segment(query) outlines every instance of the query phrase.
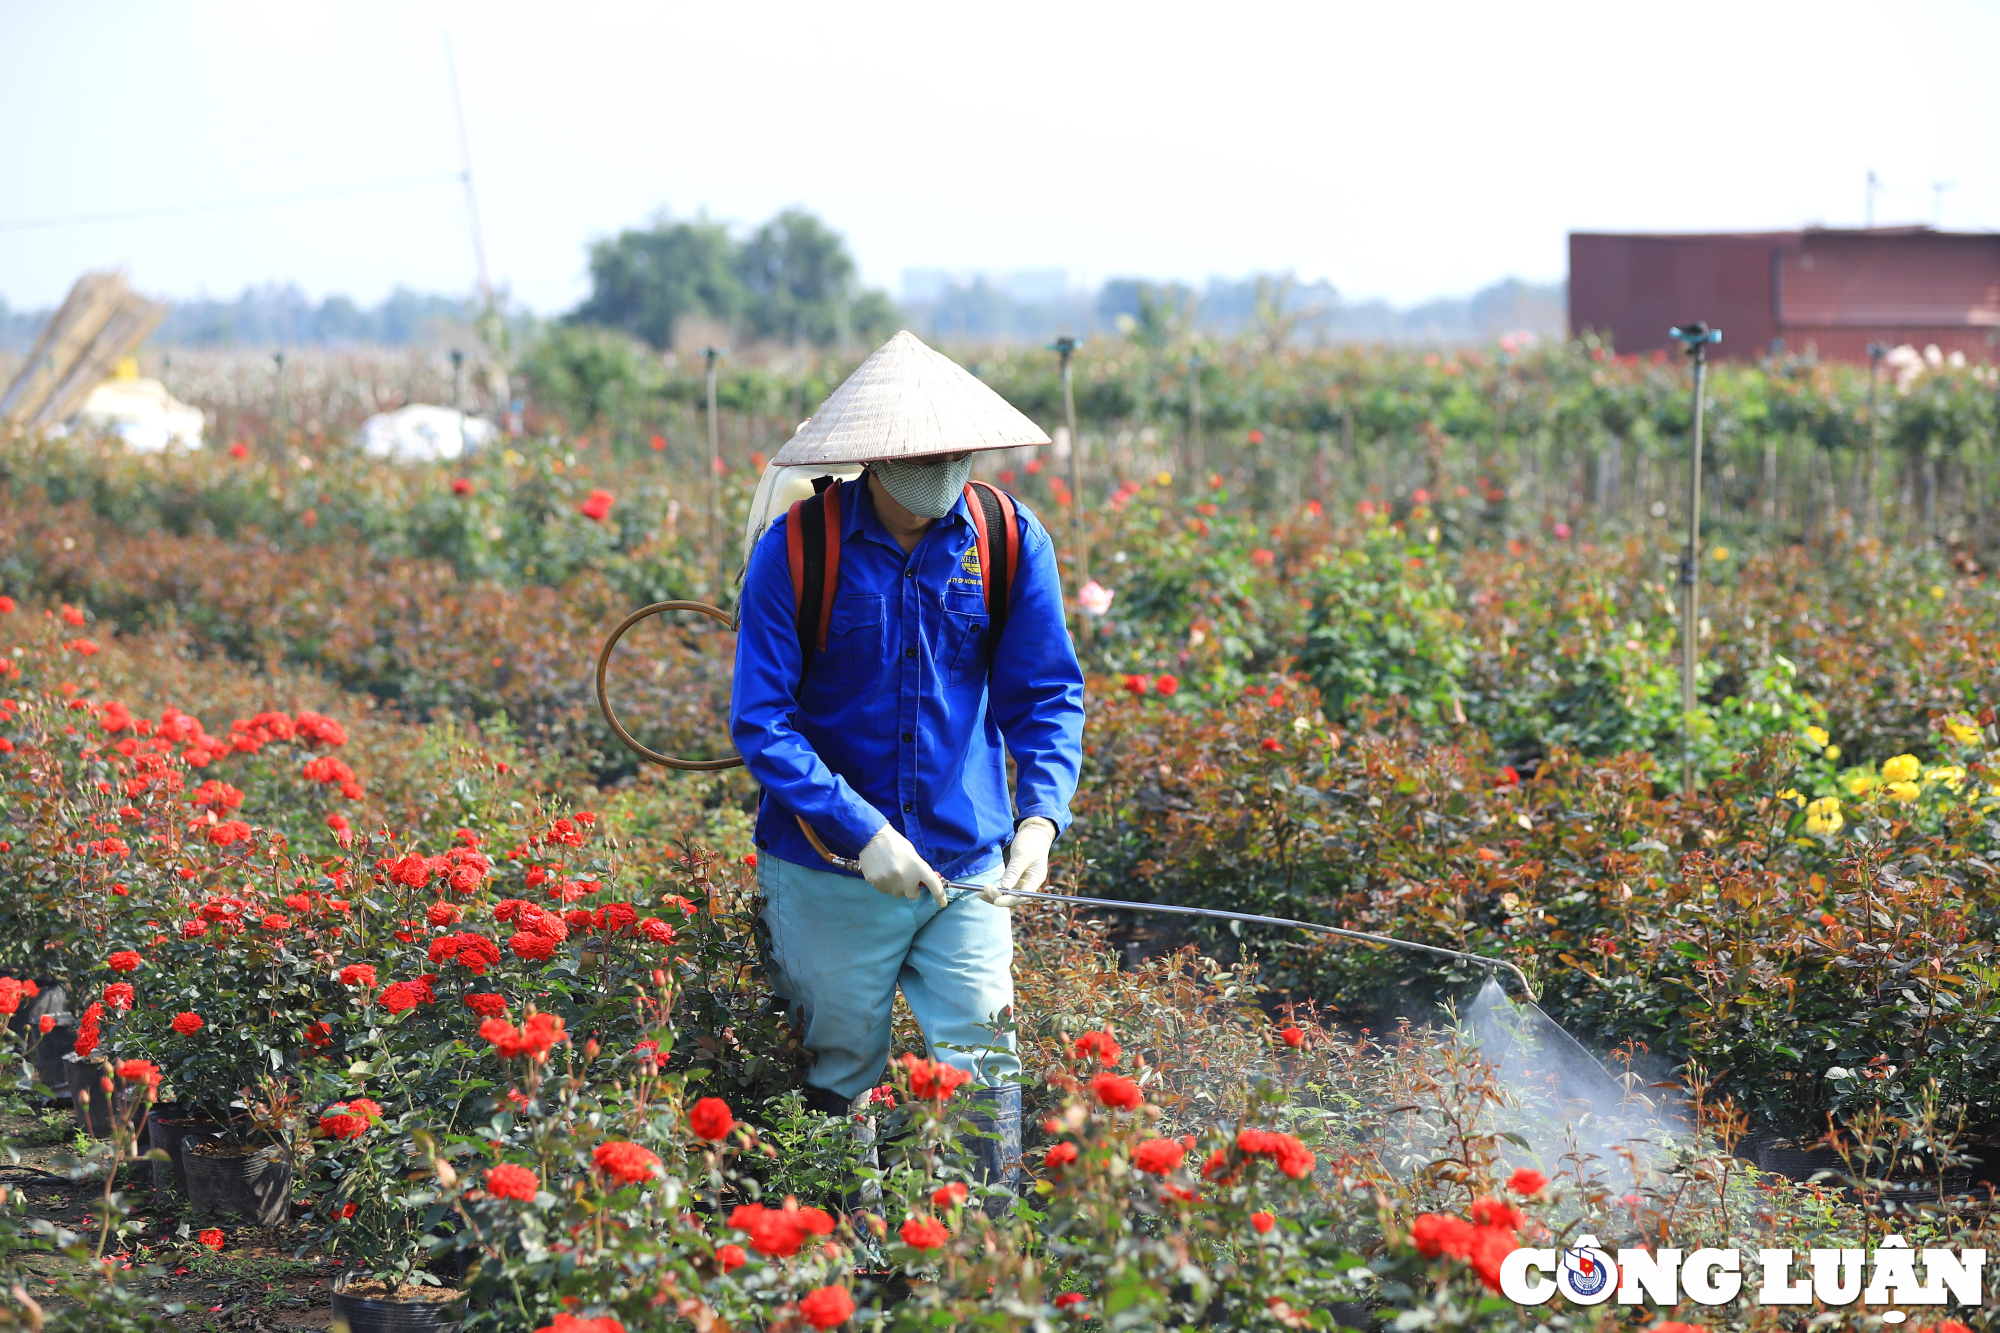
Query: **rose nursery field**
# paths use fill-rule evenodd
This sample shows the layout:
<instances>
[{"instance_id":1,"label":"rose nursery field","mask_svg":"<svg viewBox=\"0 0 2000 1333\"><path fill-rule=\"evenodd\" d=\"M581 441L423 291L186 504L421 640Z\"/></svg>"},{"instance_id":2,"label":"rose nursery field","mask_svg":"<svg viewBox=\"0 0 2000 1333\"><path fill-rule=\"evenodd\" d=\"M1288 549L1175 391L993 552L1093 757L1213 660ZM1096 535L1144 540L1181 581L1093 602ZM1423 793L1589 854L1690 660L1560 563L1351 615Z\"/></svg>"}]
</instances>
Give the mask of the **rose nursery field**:
<instances>
[{"instance_id":1,"label":"rose nursery field","mask_svg":"<svg viewBox=\"0 0 2000 1333\"><path fill-rule=\"evenodd\" d=\"M394 466L359 457L334 425L142 459L94 439L0 440L0 981L10 1159L0 1183L0 1322L52 1329L363 1327L386 1305L403 1326L495 1330L1080 1328L1859 1327L2000 1327L2000 1303L1934 1305L1900 1282L1849 1306L1757 1304L1757 1248L1988 1247L2000 1242L2000 735L2000 601L1981 546L1993 386L1947 368L1910 386L1867 492L1855 380L1819 370L1725 376L1718 462L1744 462L1704 547L1697 793L1681 796L1676 537L1648 502L1672 499L1676 366L1618 364L1579 344L1522 358L1515 398L1469 360L1239 353L1199 435L1168 398L1088 399L1083 475L1022 452L981 466L1045 518L1078 570L1070 510L1081 504L1090 589L1078 642L1091 681L1085 776L1052 879L1087 894L1228 908L1380 932L1517 964L1618 1091L1584 1106L1486 1059L1465 1021L1484 968L1278 929L1210 930L1138 914L1017 908L1016 1030L1026 1065L1025 1185L1016 1197L970 1174L965 1099L903 1011L876 1105L879 1202L853 1207L854 1126L807 1110L797 1090L807 1059L759 976L748 779L641 769L598 718L589 676L602 635L636 605L727 587L755 466L777 437L743 407L721 476L642 404L589 410L551 388L523 434L459 463ZM1744 1292L1717 1304L1518 1307L1496 1295L1504 1256L1589 1235L1601 1245L1744 1249ZM633 634L610 671L619 711L648 744L708 756L723 744L731 636L694 620ZM1607 439L1654 466L1601 486ZM1025 370L984 368L1051 421ZM1158 370L1142 343L1106 354Z\"/></svg>"}]
</instances>

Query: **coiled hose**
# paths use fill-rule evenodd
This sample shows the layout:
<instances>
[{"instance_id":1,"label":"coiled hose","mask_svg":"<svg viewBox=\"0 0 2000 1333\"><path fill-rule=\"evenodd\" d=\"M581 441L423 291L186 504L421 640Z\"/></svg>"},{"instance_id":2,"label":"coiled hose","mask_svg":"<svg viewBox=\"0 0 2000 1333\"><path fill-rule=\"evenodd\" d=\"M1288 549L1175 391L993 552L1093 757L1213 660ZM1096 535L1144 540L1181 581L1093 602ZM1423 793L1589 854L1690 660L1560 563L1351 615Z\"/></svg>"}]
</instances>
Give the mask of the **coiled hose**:
<instances>
[{"instance_id":1,"label":"coiled hose","mask_svg":"<svg viewBox=\"0 0 2000 1333\"><path fill-rule=\"evenodd\" d=\"M1465 962L1491 971L1505 971L1512 974L1531 1003L1537 997L1524 971L1513 962L1372 933L1333 927L1300 920L1167 903L1147 903L1038 891L1014 891L1009 896L1034 900L1134 912L1170 914L1302 930L1372 944L1416 951ZM606 679L611 653L624 634L642 620L665 612L682 611L704 614L726 625L734 625L729 612L705 603L675 599L650 605L628 615L608 636L598 656L595 677L597 697L603 716L619 740L642 759L675 770L713 772L744 764L740 755L708 760L683 759L651 749L637 740L619 720L608 698ZM804 835L821 857L839 869L858 872L858 862L833 853L803 818L797 818ZM979 892L984 886L947 880L949 887Z\"/></svg>"}]
</instances>

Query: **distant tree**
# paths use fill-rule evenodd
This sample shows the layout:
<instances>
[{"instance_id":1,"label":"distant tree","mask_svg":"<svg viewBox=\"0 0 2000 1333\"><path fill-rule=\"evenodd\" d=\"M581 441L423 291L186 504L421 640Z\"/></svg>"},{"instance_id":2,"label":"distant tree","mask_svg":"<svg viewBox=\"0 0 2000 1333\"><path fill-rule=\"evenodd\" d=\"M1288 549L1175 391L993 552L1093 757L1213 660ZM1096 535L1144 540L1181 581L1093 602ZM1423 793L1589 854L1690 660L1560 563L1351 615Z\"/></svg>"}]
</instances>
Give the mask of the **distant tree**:
<instances>
[{"instance_id":1,"label":"distant tree","mask_svg":"<svg viewBox=\"0 0 2000 1333\"><path fill-rule=\"evenodd\" d=\"M877 289L867 289L859 292L852 298L848 312L848 334L866 346L883 340L905 325L904 313L886 293Z\"/></svg>"},{"instance_id":2,"label":"distant tree","mask_svg":"<svg viewBox=\"0 0 2000 1333\"><path fill-rule=\"evenodd\" d=\"M738 251L735 269L748 298L746 322L750 332L760 337L825 345L841 337L843 323L852 329L856 268L842 237L809 211L789 208L760 227Z\"/></svg>"},{"instance_id":3,"label":"distant tree","mask_svg":"<svg viewBox=\"0 0 2000 1333\"><path fill-rule=\"evenodd\" d=\"M686 315L703 314L729 322L742 315L745 295L733 262L737 248L722 225L701 219L690 222L668 222L663 217L646 230L627 230L590 248L591 295L567 318L570 323L596 325L622 330L661 350L671 346L676 322Z\"/></svg>"},{"instance_id":4,"label":"distant tree","mask_svg":"<svg viewBox=\"0 0 2000 1333\"><path fill-rule=\"evenodd\" d=\"M530 347L519 368L527 376L537 400L579 427L634 407L657 391L663 373L656 358L641 343L622 333L595 327L559 326L550 329Z\"/></svg>"},{"instance_id":5,"label":"distant tree","mask_svg":"<svg viewBox=\"0 0 2000 1333\"><path fill-rule=\"evenodd\" d=\"M1179 283L1157 284L1139 279L1114 279L1105 283L1098 296L1097 315L1140 345L1156 348L1167 346L1193 328L1199 298L1190 289Z\"/></svg>"}]
</instances>

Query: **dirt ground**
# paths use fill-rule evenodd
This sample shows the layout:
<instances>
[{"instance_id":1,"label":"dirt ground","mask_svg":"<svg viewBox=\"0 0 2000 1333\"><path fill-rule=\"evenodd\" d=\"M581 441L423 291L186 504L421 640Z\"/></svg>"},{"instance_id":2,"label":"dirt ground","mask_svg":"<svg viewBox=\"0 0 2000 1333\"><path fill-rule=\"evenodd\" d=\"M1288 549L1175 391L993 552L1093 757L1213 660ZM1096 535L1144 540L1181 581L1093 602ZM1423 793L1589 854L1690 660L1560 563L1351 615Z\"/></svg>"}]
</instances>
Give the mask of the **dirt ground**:
<instances>
[{"instance_id":1,"label":"dirt ground","mask_svg":"<svg viewBox=\"0 0 2000 1333\"><path fill-rule=\"evenodd\" d=\"M302 1237L250 1225L234 1218L195 1218L184 1195L164 1198L153 1191L151 1165L143 1162L126 1169L121 1181L139 1235L105 1247L129 1272L128 1285L137 1292L188 1307L174 1322L190 1332L270 1333L330 1326L329 1283L341 1270L341 1262L309 1253L296 1259ZM27 1196L27 1214L91 1236L96 1225L93 1210L102 1193L103 1180L72 1184L63 1172L63 1158L75 1156L79 1146L76 1122L65 1099L40 1110L17 1103L0 1112L0 1139L12 1147L18 1159L0 1165L0 1182ZM48 1254L30 1259L28 1289L48 1284L68 1259ZM224 1248L215 1253L196 1242L195 1233L211 1226L225 1232ZM157 1264L164 1276L147 1276L143 1270Z\"/></svg>"}]
</instances>

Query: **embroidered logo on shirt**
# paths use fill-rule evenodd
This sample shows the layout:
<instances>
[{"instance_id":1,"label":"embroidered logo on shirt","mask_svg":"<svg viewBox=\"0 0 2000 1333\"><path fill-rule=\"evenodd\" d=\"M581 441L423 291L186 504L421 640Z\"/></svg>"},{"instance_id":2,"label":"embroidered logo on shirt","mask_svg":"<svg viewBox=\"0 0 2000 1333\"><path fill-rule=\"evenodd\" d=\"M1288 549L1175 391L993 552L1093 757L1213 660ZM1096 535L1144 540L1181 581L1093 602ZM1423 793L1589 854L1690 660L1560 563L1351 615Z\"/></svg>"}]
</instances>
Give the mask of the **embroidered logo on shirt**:
<instances>
[{"instance_id":1,"label":"embroidered logo on shirt","mask_svg":"<svg viewBox=\"0 0 2000 1333\"><path fill-rule=\"evenodd\" d=\"M978 547L974 545L967 548L960 560L960 567L965 573L976 576L982 573L978 555Z\"/></svg>"}]
</instances>

